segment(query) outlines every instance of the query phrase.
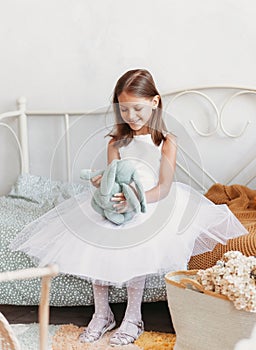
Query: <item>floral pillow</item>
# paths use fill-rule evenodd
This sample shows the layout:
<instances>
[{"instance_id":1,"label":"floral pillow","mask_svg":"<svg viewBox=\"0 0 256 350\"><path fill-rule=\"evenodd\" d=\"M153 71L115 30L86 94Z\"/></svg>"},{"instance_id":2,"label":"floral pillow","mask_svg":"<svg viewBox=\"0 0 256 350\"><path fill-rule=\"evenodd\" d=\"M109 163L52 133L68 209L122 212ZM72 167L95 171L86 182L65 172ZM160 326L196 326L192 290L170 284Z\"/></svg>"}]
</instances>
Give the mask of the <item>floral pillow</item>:
<instances>
[{"instance_id":1,"label":"floral pillow","mask_svg":"<svg viewBox=\"0 0 256 350\"><path fill-rule=\"evenodd\" d=\"M9 191L8 197L20 198L36 203L43 205L55 205L65 200L86 190L87 186L79 183L69 183L61 181L56 181L51 179L47 177L28 174L24 174L19 176L16 182L12 187L10 193Z\"/></svg>"}]
</instances>

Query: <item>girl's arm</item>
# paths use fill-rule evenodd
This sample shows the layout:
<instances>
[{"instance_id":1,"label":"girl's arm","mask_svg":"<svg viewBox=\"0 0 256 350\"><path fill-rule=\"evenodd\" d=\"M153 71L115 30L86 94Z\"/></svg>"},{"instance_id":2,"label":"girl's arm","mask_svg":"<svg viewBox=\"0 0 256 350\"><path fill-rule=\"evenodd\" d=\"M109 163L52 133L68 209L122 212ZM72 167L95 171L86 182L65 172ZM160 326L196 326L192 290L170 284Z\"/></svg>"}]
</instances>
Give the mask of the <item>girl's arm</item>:
<instances>
[{"instance_id":1,"label":"girl's arm","mask_svg":"<svg viewBox=\"0 0 256 350\"><path fill-rule=\"evenodd\" d=\"M120 159L120 156L118 148L114 146L115 142L115 140L113 139L111 139L108 144L107 157L108 164L109 164L115 159Z\"/></svg>"},{"instance_id":2,"label":"girl's arm","mask_svg":"<svg viewBox=\"0 0 256 350\"><path fill-rule=\"evenodd\" d=\"M167 196L170 190L176 165L176 157L177 149L176 138L174 135L168 134L165 141L163 142L161 159L159 176L159 180L157 185L145 193L147 203L155 202L160 200Z\"/></svg>"},{"instance_id":3,"label":"girl's arm","mask_svg":"<svg viewBox=\"0 0 256 350\"><path fill-rule=\"evenodd\" d=\"M108 164L109 164L115 159L120 159L120 157L118 149L115 147L114 146L114 139L111 139L108 144L107 156L108 160ZM99 175L92 178L91 181L93 185L94 186L98 188L100 187L101 179L102 179L102 175Z\"/></svg>"}]
</instances>

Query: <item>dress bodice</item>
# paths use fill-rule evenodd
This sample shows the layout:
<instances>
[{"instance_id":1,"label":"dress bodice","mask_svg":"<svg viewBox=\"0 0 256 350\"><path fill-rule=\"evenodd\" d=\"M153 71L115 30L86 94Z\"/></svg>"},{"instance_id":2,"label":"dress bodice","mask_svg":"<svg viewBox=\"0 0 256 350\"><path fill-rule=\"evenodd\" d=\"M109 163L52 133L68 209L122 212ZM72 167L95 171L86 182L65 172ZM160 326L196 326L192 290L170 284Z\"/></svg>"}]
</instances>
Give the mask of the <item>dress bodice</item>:
<instances>
[{"instance_id":1,"label":"dress bodice","mask_svg":"<svg viewBox=\"0 0 256 350\"><path fill-rule=\"evenodd\" d=\"M129 159L134 165L140 177L144 190L148 190L157 184L159 175L160 162L161 158L161 145L157 147L153 142L150 133L145 135L135 135L131 142L127 146L121 147L119 151L120 153L121 159Z\"/></svg>"}]
</instances>

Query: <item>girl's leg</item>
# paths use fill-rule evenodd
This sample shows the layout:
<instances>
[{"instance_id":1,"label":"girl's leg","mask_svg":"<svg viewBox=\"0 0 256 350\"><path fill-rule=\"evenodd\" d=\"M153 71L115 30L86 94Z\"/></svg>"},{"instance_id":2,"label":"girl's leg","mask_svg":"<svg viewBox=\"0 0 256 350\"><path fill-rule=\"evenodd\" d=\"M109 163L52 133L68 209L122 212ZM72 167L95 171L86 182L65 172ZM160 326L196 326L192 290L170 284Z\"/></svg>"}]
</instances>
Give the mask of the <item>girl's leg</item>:
<instances>
[{"instance_id":1,"label":"girl's leg","mask_svg":"<svg viewBox=\"0 0 256 350\"><path fill-rule=\"evenodd\" d=\"M142 320L141 311L141 304L144 288L145 282L145 278L141 278L140 280L131 284L127 287L128 301L127 307L124 318L121 325L117 331L113 335L110 340L111 345L126 345L135 341L144 330L144 325Z\"/></svg>"},{"instance_id":2,"label":"girl's leg","mask_svg":"<svg viewBox=\"0 0 256 350\"><path fill-rule=\"evenodd\" d=\"M110 308L108 301L108 286L102 286L94 284L93 285L94 300L95 308L95 312L90 322L84 332L80 336L79 338L81 342L93 342L99 340L103 336L105 332L114 328L115 324L114 316Z\"/></svg>"}]
</instances>

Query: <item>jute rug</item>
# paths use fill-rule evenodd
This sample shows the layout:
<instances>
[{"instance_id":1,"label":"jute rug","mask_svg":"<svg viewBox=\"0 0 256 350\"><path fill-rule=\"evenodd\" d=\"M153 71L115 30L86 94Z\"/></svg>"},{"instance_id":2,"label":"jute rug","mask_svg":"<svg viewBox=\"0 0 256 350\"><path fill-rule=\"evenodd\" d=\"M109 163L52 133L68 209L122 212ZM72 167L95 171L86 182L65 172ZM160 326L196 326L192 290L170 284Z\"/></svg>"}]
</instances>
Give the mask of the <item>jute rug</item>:
<instances>
[{"instance_id":1,"label":"jute rug","mask_svg":"<svg viewBox=\"0 0 256 350\"><path fill-rule=\"evenodd\" d=\"M84 327L79 327L72 324L67 325L49 325L48 350L122 350L173 350L175 342L175 335L170 333L154 332L145 332L139 337L135 343L125 346L119 346L111 347L109 344L109 339L114 330L105 334L103 338L96 343L92 344L84 344L79 342L78 339L79 334L83 331ZM18 325L11 325L20 343L22 350L39 350L39 329L38 324L34 324Z\"/></svg>"}]
</instances>

